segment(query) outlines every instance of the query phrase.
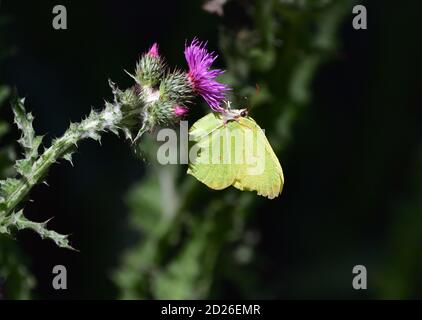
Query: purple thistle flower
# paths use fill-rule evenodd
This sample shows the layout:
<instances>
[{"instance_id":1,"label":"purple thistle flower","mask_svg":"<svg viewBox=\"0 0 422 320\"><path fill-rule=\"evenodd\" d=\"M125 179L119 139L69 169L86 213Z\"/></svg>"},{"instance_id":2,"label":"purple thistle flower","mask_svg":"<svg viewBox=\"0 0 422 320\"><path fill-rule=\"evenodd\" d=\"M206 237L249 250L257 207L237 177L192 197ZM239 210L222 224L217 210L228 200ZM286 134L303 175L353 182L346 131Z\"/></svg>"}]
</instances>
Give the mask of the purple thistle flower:
<instances>
[{"instance_id":1,"label":"purple thistle flower","mask_svg":"<svg viewBox=\"0 0 422 320\"><path fill-rule=\"evenodd\" d=\"M150 56L155 57L153 58L158 58L159 56L158 48L158 44L156 43L154 43L149 50L147 54Z\"/></svg>"},{"instance_id":2,"label":"purple thistle flower","mask_svg":"<svg viewBox=\"0 0 422 320\"><path fill-rule=\"evenodd\" d=\"M224 113L226 109L220 106L225 98L226 92L230 89L225 85L216 81L215 78L223 73L225 71L218 69L211 69L212 63L216 60L217 56L214 52L209 53L206 47L206 43L200 42L195 38L189 46L185 46L185 50L184 52L189 68L188 76L194 91L203 97L204 99L213 110L217 112Z\"/></svg>"}]
</instances>

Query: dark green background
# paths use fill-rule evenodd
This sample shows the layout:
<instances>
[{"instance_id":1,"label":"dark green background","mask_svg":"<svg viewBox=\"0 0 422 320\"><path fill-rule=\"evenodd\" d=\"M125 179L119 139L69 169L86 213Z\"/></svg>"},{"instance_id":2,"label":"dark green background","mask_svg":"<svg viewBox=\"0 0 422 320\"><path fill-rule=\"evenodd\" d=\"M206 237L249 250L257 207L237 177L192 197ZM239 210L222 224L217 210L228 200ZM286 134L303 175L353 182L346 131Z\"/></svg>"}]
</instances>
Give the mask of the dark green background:
<instances>
[{"instance_id":1,"label":"dark green background","mask_svg":"<svg viewBox=\"0 0 422 320\"><path fill-rule=\"evenodd\" d=\"M262 297L261 287L268 298L422 298L422 210L421 88L421 49L420 40L422 4L417 1L377 1L366 3L369 13L369 30L356 32L351 26L352 15L345 19L340 31L340 46L337 55L320 68L312 84L313 100L292 131L294 138L285 157L280 154L286 177L286 188L281 198L265 204L250 222L262 235L257 251L262 262L251 267L246 274L257 283L255 292L243 292L224 279L217 279L219 298ZM62 134L71 121L79 121L93 106L101 107L104 98L112 98L106 79L110 78L124 88L132 81L122 70L133 70L136 59L156 40L170 65L185 66L183 51L185 40L196 36L209 41L210 48L218 51L219 18L202 11L198 1L59 1L68 9L68 30L56 31L51 27L52 9L57 1L34 1L10 0L1 2L0 13L12 19L3 32L6 44L15 48L15 53L0 64L0 83L16 86L27 99L27 108L36 115L35 129L49 138ZM63 233L72 233L72 243L82 252L76 253L60 249L30 232L18 233L17 239L30 259L30 268L38 280L36 295L41 298L114 298L116 289L108 276L118 263L121 250L130 244L133 237L127 225L127 210L122 197L133 183L142 178L145 167L115 135L105 135L101 146L91 141L82 143L74 159L75 167L65 164L52 168L48 178L49 187L39 185L30 196L36 201L26 206L26 215L37 221L55 216L50 227ZM69 289L58 293L51 288L51 270L55 264L67 265ZM363 263L368 269L368 290L364 292L352 290L352 267ZM11 110L2 108L1 116L12 123ZM223 18L224 24L240 18L234 14ZM18 136L16 129L8 138L8 143ZM225 66L222 58L218 63Z\"/></svg>"}]
</instances>

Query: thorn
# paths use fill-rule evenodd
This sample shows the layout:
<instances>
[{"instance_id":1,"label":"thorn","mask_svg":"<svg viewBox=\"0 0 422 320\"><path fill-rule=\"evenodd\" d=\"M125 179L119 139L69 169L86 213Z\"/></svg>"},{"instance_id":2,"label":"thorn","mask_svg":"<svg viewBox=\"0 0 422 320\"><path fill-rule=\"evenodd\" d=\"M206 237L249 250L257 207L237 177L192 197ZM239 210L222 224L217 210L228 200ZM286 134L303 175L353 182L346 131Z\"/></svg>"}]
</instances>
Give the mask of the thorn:
<instances>
[{"instance_id":1,"label":"thorn","mask_svg":"<svg viewBox=\"0 0 422 320\"><path fill-rule=\"evenodd\" d=\"M136 83L140 84L138 81L138 79L135 79L137 78L126 70L123 71L130 76L130 77L134 79Z\"/></svg>"},{"instance_id":2,"label":"thorn","mask_svg":"<svg viewBox=\"0 0 422 320\"><path fill-rule=\"evenodd\" d=\"M80 253L81 251L73 247L69 244L67 248L70 250Z\"/></svg>"},{"instance_id":3,"label":"thorn","mask_svg":"<svg viewBox=\"0 0 422 320\"><path fill-rule=\"evenodd\" d=\"M42 223L43 226L47 226L47 224L55 217L52 217L48 219L43 222Z\"/></svg>"}]
</instances>

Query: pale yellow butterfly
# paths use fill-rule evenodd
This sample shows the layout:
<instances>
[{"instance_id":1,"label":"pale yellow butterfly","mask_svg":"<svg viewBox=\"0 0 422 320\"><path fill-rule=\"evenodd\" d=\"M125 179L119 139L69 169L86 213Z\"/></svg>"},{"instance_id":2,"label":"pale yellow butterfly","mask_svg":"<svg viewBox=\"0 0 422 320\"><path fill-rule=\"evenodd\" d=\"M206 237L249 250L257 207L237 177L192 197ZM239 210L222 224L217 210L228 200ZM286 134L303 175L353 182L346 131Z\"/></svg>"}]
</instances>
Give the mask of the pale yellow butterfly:
<instances>
[{"instance_id":1,"label":"pale yellow butterfly","mask_svg":"<svg viewBox=\"0 0 422 320\"><path fill-rule=\"evenodd\" d=\"M211 113L198 120L189 131L190 140L195 142L195 149L196 158L190 161L188 172L211 189L220 190L232 186L240 190L256 191L258 195L272 199L276 197L282 192L284 181L283 172L279 161L268 141L263 131L253 119L248 116L246 108L236 110L228 108L226 113Z\"/></svg>"}]
</instances>

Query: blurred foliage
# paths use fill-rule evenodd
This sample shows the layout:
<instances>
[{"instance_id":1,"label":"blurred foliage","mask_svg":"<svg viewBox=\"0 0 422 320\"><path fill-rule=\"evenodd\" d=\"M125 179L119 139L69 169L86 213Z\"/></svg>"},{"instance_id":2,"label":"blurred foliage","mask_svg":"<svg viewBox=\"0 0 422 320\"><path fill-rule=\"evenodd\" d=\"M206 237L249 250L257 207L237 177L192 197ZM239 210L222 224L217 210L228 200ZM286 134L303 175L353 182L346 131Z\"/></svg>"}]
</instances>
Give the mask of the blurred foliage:
<instances>
[{"instance_id":1,"label":"blurred foliage","mask_svg":"<svg viewBox=\"0 0 422 320\"><path fill-rule=\"evenodd\" d=\"M421 230L422 222L422 148L421 144L418 153L415 157L415 161L411 165L411 170L414 174L411 182L413 192L406 197L406 199L394 208L395 216L390 232L390 240L387 244L389 254L384 261L378 276L376 278L376 285L378 289L377 295L381 298L386 299L411 299L419 296L418 285L422 282L422 278L420 270L422 269L422 261L419 256L422 251L422 234Z\"/></svg>"},{"instance_id":2,"label":"blurred foliage","mask_svg":"<svg viewBox=\"0 0 422 320\"><path fill-rule=\"evenodd\" d=\"M30 273L25 264L26 260L17 243L8 236L0 233L0 299L26 299L30 298L30 293L35 284L35 280ZM10 177L14 174L13 164L15 159L15 154L13 146L3 145L3 137L9 132L9 124L0 119L0 143L2 143L0 147L0 180ZM0 85L0 107L3 107L10 94L10 87ZM5 44L0 33L0 61L13 52ZM4 30L3 29L8 20L0 15L0 30Z\"/></svg>"},{"instance_id":3,"label":"blurred foliage","mask_svg":"<svg viewBox=\"0 0 422 320\"><path fill-rule=\"evenodd\" d=\"M114 275L114 279L120 290L120 298L191 299L222 296L219 290L219 280L229 278L245 298L251 298L250 290L254 285L252 278L241 272L238 267L252 263L260 234L248 223L253 212L260 212L264 201L254 194L235 190L213 191L198 183L191 177L186 176L186 169L173 166L162 167L151 164L146 178L134 186L126 198L130 211L130 224L140 236L124 256L121 265ZM263 128L282 163L287 158L286 149L291 139L292 127L310 100L310 84L319 65L335 52L338 27L346 12L350 9L352 1L239 1L234 0L225 2L223 21L220 34L220 50L228 67L223 80L234 87L232 99L236 108L245 104L244 96L250 98L245 102L252 108L252 115ZM150 147L142 150L148 158L154 158L155 150L150 142ZM269 297L262 293L255 297ZM287 174L286 183L290 180Z\"/></svg>"},{"instance_id":4,"label":"blurred foliage","mask_svg":"<svg viewBox=\"0 0 422 320\"><path fill-rule=\"evenodd\" d=\"M0 238L0 299L4 298L9 299L28 299L30 296L30 291L34 286L35 282L25 264L25 259L19 248L19 244L14 241L9 237L1 233ZM9 146L4 146L0 148L0 180L10 176L14 170L12 166L15 157L14 150ZM4 86L0 86L0 107L8 97L10 91L8 87ZM8 132L9 128L6 122L0 121L0 139Z\"/></svg>"}]
</instances>

